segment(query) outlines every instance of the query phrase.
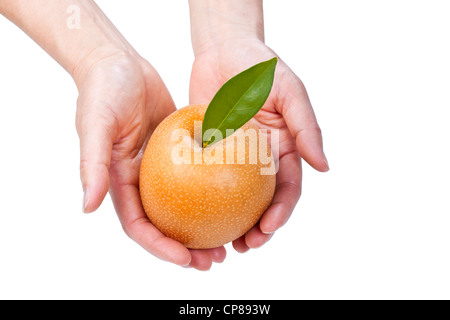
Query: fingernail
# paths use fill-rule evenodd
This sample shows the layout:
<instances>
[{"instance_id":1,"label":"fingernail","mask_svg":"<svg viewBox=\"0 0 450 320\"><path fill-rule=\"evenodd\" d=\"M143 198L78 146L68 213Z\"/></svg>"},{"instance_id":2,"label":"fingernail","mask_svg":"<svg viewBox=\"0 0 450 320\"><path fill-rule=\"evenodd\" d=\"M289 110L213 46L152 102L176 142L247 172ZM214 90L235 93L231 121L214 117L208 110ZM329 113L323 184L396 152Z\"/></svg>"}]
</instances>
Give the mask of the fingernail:
<instances>
[{"instance_id":1,"label":"fingernail","mask_svg":"<svg viewBox=\"0 0 450 320\"><path fill-rule=\"evenodd\" d=\"M331 170L330 169L327 158L326 157L324 153L323 157L323 161L325 164L327 168L327 171Z\"/></svg>"},{"instance_id":2,"label":"fingernail","mask_svg":"<svg viewBox=\"0 0 450 320\"><path fill-rule=\"evenodd\" d=\"M86 210L89 203L90 199L89 189L87 188L85 188L83 198L83 204L82 209L83 213L86 213Z\"/></svg>"}]
</instances>

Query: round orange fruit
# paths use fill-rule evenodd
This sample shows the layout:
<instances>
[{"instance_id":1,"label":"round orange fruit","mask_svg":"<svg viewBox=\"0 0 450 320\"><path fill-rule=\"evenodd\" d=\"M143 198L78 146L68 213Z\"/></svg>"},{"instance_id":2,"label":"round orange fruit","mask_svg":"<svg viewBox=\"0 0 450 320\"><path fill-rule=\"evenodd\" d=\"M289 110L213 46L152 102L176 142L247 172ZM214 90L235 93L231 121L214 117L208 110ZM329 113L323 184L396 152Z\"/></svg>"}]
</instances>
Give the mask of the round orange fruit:
<instances>
[{"instance_id":1,"label":"round orange fruit","mask_svg":"<svg viewBox=\"0 0 450 320\"><path fill-rule=\"evenodd\" d=\"M262 174L263 170L269 166L267 158L273 166L273 158L269 146L261 153L261 135L243 134L252 131L257 132L257 127L250 121L235 133L220 141L202 149L201 126L207 106L203 105L191 105L178 110L162 121L151 137L142 160L140 175L140 193L144 209L151 222L166 235L182 243L187 247L197 249L218 247L236 239L243 235L254 226L271 203L275 189L276 179L274 174ZM200 136L197 135L196 126L200 126Z\"/></svg>"}]
</instances>

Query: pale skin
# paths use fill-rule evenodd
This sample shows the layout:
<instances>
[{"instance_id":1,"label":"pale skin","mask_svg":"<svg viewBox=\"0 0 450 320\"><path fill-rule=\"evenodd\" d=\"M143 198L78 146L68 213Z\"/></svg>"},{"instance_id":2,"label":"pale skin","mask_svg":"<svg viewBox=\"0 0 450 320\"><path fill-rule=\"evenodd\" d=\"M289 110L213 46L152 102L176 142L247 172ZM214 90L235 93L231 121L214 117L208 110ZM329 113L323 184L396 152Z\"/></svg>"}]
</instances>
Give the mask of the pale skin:
<instances>
[{"instance_id":1,"label":"pale skin","mask_svg":"<svg viewBox=\"0 0 450 320\"><path fill-rule=\"evenodd\" d=\"M176 108L165 85L155 69L129 44L92 0L53 0L50 6L43 6L41 0L2 0L0 4L0 12L23 30L69 72L77 86L79 93L77 104L76 126L80 139L80 168L83 193L83 212L90 213L98 209L109 191L125 233L150 253L163 260L201 270L208 270L214 262L220 263L226 258L225 247L203 250L189 250L180 243L167 237L152 225L145 214L140 200L138 183L140 162L147 141L158 124ZM245 235L233 242L233 246L239 253L262 246L289 218L300 196L301 188L301 158L318 171L328 171L328 165L323 150L321 133L304 86L298 77L279 58L273 89L266 104L254 119L260 127L280 129L280 157L277 187L273 202L256 226ZM264 27L261 0L228 0L224 1L204 0L190 0L192 44L195 56L190 85L190 103L208 103L220 86L232 76L256 63L277 55L264 44ZM80 28L75 30L66 27L68 5L80 7Z\"/></svg>"}]
</instances>

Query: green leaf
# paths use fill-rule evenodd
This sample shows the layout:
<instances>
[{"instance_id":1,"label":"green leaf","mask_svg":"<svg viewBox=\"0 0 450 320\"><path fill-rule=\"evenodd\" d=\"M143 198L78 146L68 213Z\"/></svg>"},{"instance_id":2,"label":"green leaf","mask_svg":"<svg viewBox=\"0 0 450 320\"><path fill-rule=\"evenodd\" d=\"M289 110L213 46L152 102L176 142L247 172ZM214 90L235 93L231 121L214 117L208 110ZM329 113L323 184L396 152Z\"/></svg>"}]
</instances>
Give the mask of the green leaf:
<instances>
[{"instance_id":1,"label":"green leaf","mask_svg":"<svg viewBox=\"0 0 450 320\"><path fill-rule=\"evenodd\" d=\"M275 68L278 60L276 57L255 65L233 77L222 86L211 101L206 111L202 127L203 147L213 144L227 137L246 123L262 108L270 93L273 84Z\"/></svg>"}]
</instances>

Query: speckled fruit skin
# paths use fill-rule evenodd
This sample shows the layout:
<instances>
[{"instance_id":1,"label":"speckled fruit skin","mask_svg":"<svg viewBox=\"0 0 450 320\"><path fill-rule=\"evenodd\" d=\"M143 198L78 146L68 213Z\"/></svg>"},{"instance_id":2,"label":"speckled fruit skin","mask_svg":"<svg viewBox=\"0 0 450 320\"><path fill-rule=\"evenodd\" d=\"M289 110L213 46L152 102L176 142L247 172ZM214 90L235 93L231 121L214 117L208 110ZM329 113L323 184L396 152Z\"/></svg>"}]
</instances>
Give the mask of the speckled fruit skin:
<instances>
[{"instance_id":1,"label":"speckled fruit skin","mask_svg":"<svg viewBox=\"0 0 450 320\"><path fill-rule=\"evenodd\" d=\"M177 141L172 141L172 132L177 129L185 129L189 131L193 140L194 132L194 121L202 121L206 110L205 105L191 105L178 110L165 119L154 132L146 148L141 165L140 178L140 192L143 205L149 220L166 235L182 243L188 248L199 249L219 247L240 237L256 224L273 199L276 181L275 175L261 175L261 167L268 167L259 163L259 156L256 164L193 164L176 164L171 160L173 147L180 144L181 138ZM189 143L183 148L183 152L193 153ZM253 123L249 122L242 129L257 128ZM246 147L244 144L236 144L235 150ZM225 143L216 143L222 147L226 151Z\"/></svg>"}]
</instances>

